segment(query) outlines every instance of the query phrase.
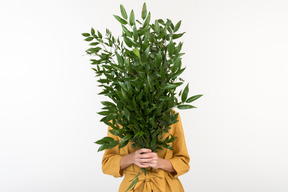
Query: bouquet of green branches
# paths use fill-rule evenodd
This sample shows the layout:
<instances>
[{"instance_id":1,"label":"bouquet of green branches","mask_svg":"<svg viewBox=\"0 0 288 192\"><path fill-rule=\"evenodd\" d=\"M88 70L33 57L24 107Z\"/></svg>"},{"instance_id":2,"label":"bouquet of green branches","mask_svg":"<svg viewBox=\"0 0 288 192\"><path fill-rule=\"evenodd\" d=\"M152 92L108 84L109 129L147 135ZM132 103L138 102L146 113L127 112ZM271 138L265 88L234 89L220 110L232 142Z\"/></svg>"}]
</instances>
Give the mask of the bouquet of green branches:
<instances>
[{"instance_id":1,"label":"bouquet of green branches","mask_svg":"<svg viewBox=\"0 0 288 192\"><path fill-rule=\"evenodd\" d=\"M95 59L90 59L92 65L98 79L99 86L104 89L99 94L109 97L109 101L102 101L103 107L99 114L105 116L100 120L111 127L110 133L120 137L120 141L114 139L110 137L104 137L94 143L101 145L98 150L99 151L116 147L119 143L119 148L126 146L130 140L133 148L148 148L155 152L164 148L172 150L171 143L177 138L170 134L166 139L161 136L165 133L168 133L171 125L177 122L178 113L174 112L171 108L186 109L196 108L191 103L203 95L196 95L188 97L189 88L188 83L184 89L176 93L176 88L182 85L184 80L179 77L185 69L182 65L181 59L184 53L181 53L183 42L176 42L178 38L182 37L184 33L178 33L181 24L180 20L175 26L170 19L165 20L158 19L151 23L151 12L147 13L146 3L144 3L142 9L141 16L142 20L135 19L134 11L131 10L129 17L123 5L120 5L121 16L114 15L121 25L122 29L122 36L117 38L113 36L110 30L106 28L106 34L104 35L97 30L97 33L92 27L90 33L82 33L86 41L90 42L90 48L86 50L86 53L95 57ZM138 181L137 176L127 190L133 187ZM146 169L142 167L142 171L146 174Z\"/></svg>"}]
</instances>

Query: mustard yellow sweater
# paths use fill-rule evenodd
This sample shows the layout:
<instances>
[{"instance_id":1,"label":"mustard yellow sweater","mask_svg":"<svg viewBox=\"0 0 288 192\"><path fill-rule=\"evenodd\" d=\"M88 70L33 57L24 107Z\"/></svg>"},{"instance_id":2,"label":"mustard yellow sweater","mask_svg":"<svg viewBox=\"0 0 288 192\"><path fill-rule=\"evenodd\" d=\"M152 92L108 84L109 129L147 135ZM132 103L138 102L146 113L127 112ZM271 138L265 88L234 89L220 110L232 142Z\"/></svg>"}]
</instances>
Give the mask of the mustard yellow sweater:
<instances>
[{"instance_id":1,"label":"mustard yellow sweater","mask_svg":"<svg viewBox=\"0 0 288 192\"><path fill-rule=\"evenodd\" d=\"M180 115L178 115L178 122L172 125L169 131L172 135L178 137L172 142L173 151L165 148L157 152L158 157L169 160L176 171L176 173L171 173L166 171L162 169L153 169L147 172L146 177L143 172L140 174L139 179L136 185L132 191L135 192L151 192L153 189L153 192L184 192L183 186L177 177L189 171L190 167L189 164L190 158L187 149L182 125ZM106 149L103 156L102 161L102 169L104 174L111 175L115 177L121 177L125 176L119 188L119 192L124 192L132 182L128 182L135 177L139 173L140 169L137 165L132 164L124 169L120 171L120 161L121 157L133 152L139 148L132 148L132 143L130 142L124 147L119 150L119 145L111 149ZM116 141L121 139L117 136L113 135L109 132L110 126L108 126L107 136L114 138ZM170 134L166 133L168 135L164 135L164 138Z\"/></svg>"}]
</instances>

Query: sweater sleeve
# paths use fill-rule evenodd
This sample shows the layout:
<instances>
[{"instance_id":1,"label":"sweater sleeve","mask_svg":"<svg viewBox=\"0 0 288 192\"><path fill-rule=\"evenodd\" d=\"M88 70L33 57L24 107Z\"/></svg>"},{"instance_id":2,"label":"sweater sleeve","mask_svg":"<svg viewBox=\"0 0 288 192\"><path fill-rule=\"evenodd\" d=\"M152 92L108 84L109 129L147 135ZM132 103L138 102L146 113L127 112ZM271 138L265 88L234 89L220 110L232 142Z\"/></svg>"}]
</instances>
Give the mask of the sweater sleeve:
<instances>
[{"instance_id":1,"label":"sweater sleeve","mask_svg":"<svg viewBox=\"0 0 288 192\"><path fill-rule=\"evenodd\" d=\"M189 171L190 167L189 165L190 159L187 148L186 144L185 139L184 133L180 116L180 113L178 116L178 122L177 122L173 125L174 130L174 136L178 137L173 141L172 145L173 149L173 157L170 159L169 160L171 163L176 172L170 173L169 174L174 178L176 178L181 175Z\"/></svg>"},{"instance_id":2,"label":"sweater sleeve","mask_svg":"<svg viewBox=\"0 0 288 192\"><path fill-rule=\"evenodd\" d=\"M120 154L119 143L118 145L110 149L105 149L104 154L102 160L102 170L104 174L112 175L113 176L117 178L118 177L122 177L123 175L123 171L125 170L120 170L120 161L122 157ZM107 134L108 137L111 137L115 139L115 140L119 140L119 137L116 136L110 133L109 130L112 129L109 125L108 127Z\"/></svg>"}]
</instances>

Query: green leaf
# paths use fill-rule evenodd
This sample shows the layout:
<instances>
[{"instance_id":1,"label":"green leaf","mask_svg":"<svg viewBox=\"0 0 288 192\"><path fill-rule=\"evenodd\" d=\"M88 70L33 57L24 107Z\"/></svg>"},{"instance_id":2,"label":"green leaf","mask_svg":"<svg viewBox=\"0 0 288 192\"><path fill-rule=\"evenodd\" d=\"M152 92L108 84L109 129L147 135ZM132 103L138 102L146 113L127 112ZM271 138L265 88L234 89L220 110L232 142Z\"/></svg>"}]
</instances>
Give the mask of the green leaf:
<instances>
[{"instance_id":1,"label":"green leaf","mask_svg":"<svg viewBox=\"0 0 288 192\"><path fill-rule=\"evenodd\" d=\"M144 54L142 56L142 60L145 61L146 61L149 55L150 51L150 46L148 46L144 52ZM153 67L152 67L151 66L151 70L153 70ZM153 66L153 63L152 65Z\"/></svg>"},{"instance_id":2,"label":"green leaf","mask_svg":"<svg viewBox=\"0 0 288 192\"><path fill-rule=\"evenodd\" d=\"M129 142L129 140L123 140L123 138L120 142L119 148L122 148L126 146Z\"/></svg>"},{"instance_id":3,"label":"green leaf","mask_svg":"<svg viewBox=\"0 0 288 192\"><path fill-rule=\"evenodd\" d=\"M110 66L119 71L124 71L124 69L118 65L112 64L113 63L109 64L112 65Z\"/></svg>"},{"instance_id":4,"label":"green leaf","mask_svg":"<svg viewBox=\"0 0 288 192\"><path fill-rule=\"evenodd\" d=\"M160 65L160 75L162 80L164 80L166 75L165 76L165 72L162 65L161 67Z\"/></svg>"},{"instance_id":5,"label":"green leaf","mask_svg":"<svg viewBox=\"0 0 288 192\"><path fill-rule=\"evenodd\" d=\"M162 61L162 57L161 50L159 50L159 51L156 58L156 64L159 65L160 65Z\"/></svg>"},{"instance_id":6,"label":"green leaf","mask_svg":"<svg viewBox=\"0 0 288 192\"><path fill-rule=\"evenodd\" d=\"M172 68L172 72L174 72L179 68L181 60L180 56L178 55L174 61L174 64Z\"/></svg>"},{"instance_id":7,"label":"green leaf","mask_svg":"<svg viewBox=\"0 0 288 192\"><path fill-rule=\"evenodd\" d=\"M114 119L115 119L115 115L111 113L112 114L110 114L106 117L103 118L99 121L106 123L104 122L108 122ZM113 109L111 108L111 106L109 110ZM105 107L103 108L107 108L109 107Z\"/></svg>"},{"instance_id":8,"label":"green leaf","mask_svg":"<svg viewBox=\"0 0 288 192\"><path fill-rule=\"evenodd\" d=\"M91 36L90 35L89 33L82 33L82 36L87 37Z\"/></svg>"},{"instance_id":9,"label":"green leaf","mask_svg":"<svg viewBox=\"0 0 288 192\"><path fill-rule=\"evenodd\" d=\"M123 110L124 114L128 120L129 122L130 120L130 112L126 109L128 108L124 108L124 112ZM123 97L125 97L124 94ZM123 90L122 88L121 90ZM128 99L128 98L127 97L127 99Z\"/></svg>"},{"instance_id":10,"label":"green leaf","mask_svg":"<svg viewBox=\"0 0 288 192\"><path fill-rule=\"evenodd\" d=\"M123 90L127 92L128 91L126 85L125 87L125 83L118 81L118 83L121 87Z\"/></svg>"},{"instance_id":11,"label":"green leaf","mask_svg":"<svg viewBox=\"0 0 288 192\"><path fill-rule=\"evenodd\" d=\"M132 27L135 23L135 17L134 12L135 11L131 10L129 18L129 22Z\"/></svg>"},{"instance_id":12,"label":"green leaf","mask_svg":"<svg viewBox=\"0 0 288 192\"><path fill-rule=\"evenodd\" d=\"M181 96L183 90L181 90L178 95L179 96Z\"/></svg>"},{"instance_id":13,"label":"green leaf","mask_svg":"<svg viewBox=\"0 0 288 192\"><path fill-rule=\"evenodd\" d=\"M146 49L149 45L149 41L148 40L150 36L151 35L147 32L148 33L145 33L144 37L144 41L142 47L144 49ZM148 28L148 27L147 26L147 28Z\"/></svg>"},{"instance_id":14,"label":"green leaf","mask_svg":"<svg viewBox=\"0 0 288 192\"><path fill-rule=\"evenodd\" d=\"M109 143L115 140L111 137L104 137L100 140L107 142L105 143Z\"/></svg>"},{"instance_id":15,"label":"green leaf","mask_svg":"<svg viewBox=\"0 0 288 192\"><path fill-rule=\"evenodd\" d=\"M163 148L158 146L157 148L156 146L156 149L163 150Z\"/></svg>"},{"instance_id":16,"label":"green leaf","mask_svg":"<svg viewBox=\"0 0 288 192\"><path fill-rule=\"evenodd\" d=\"M164 26L165 24L166 23L162 20L164 19L158 19L158 22Z\"/></svg>"},{"instance_id":17,"label":"green leaf","mask_svg":"<svg viewBox=\"0 0 288 192\"><path fill-rule=\"evenodd\" d=\"M99 147L97 152L98 152L102 151L106 149L108 144L104 144Z\"/></svg>"},{"instance_id":18,"label":"green leaf","mask_svg":"<svg viewBox=\"0 0 288 192\"><path fill-rule=\"evenodd\" d=\"M95 36L95 32L94 28L91 28L91 33L94 37Z\"/></svg>"},{"instance_id":19,"label":"green leaf","mask_svg":"<svg viewBox=\"0 0 288 192\"><path fill-rule=\"evenodd\" d=\"M128 47L132 47L132 41L128 38L124 36L123 37L125 43Z\"/></svg>"},{"instance_id":20,"label":"green leaf","mask_svg":"<svg viewBox=\"0 0 288 192\"><path fill-rule=\"evenodd\" d=\"M187 103L190 103L194 101L204 95L201 95L203 94L199 95L195 95L191 97L186 100Z\"/></svg>"},{"instance_id":21,"label":"green leaf","mask_svg":"<svg viewBox=\"0 0 288 192\"><path fill-rule=\"evenodd\" d=\"M155 32L158 33L159 33L159 31L160 29L158 20L155 21L155 27L154 25L155 29Z\"/></svg>"},{"instance_id":22,"label":"green leaf","mask_svg":"<svg viewBox=\"0 0 288 192\"><path fill-rule=\"evenodd\" d=\"M151 17L151 16L150 12L149 12L147 17L143 25L143 27L147 27L145 26L149 25Z\"/></svg>"},{"instance_id":23,"label":"green leaf","mask_svg":"<svg viewBox=\"0 0 288 192\"><path fill-rule=\"evenodd\" d=\"M182 98L181 96L182 102L185 102L186 101L189 90L189 83L188 83L185 88L182 94Z\"/></svg>"},{"instance_id":24,"label":"green leaf","mask_svg":"<svg viewBox=\"0 0 288 192\"><path fill-rule=\"evenodd\" d=\"M165 140L167 141L164 142L168 143L172 143L177 137L174 137L171 133L170 136L170 138L167 137ZM166 139L167 139L168 140L166 140Z\"/></svg>"},{"instance_id":25,"label":"green leaf","mask_svg":"<svg viewBox=\"0 0 288 192\"><path fill-rule=\"evenodd\" d=\"M107 79L100 79L98 80L97 81L97 82L102 83L107 83L111 82Z\"/></svg>"},{"instance_id":26,"label":"green leaf","mask_svg":"<svg viewBox=\"0 0 288 192\"><path fill-rule=\"evenodd\" d=\"M181 82L177 82L179 83L166 84L166 85L161 87L161 89L172 89L177 87L181 85L183 83Z\"/></svg>"},{"instance_id":27,"label":"green leaf","mask_svg":"<svg viewBox=\"0 0 288 192\"><path fill-rule=\"evenodd\" d=\"M172 73L171 78L172 79L176 78L177 77L183 73L183 71L187 68L183 68L179 70L175 73Z\"/></svg>"},{"instance_id":28,"label":"green leaf","mask_svg":"<svg viewBox=\"0 0 288 192\"><path fill-rule=\"evenodd\" d=\"M123 25L127 24L127 21L116 15L112 15L116 18L114 19L117 19L121 24L125 24Z\"/></svg>"},{"instance_id":29,"label":"green leaf","mask_svg":"<svg viewBox=\"0 0 288 192\"><path fill-rule=\"evenodd\" d=\"M171 147L172 146L165 143L162 143L162 146L168 149L173 150L173 148Z\"/></svg>"},{"instance_id":30,"label":"green leaf","mask_svg":"<svg viewBox=\"0 0 288 192\"><path fill-rule=\"evenodd\" d=\"M85 41L91 41L95 38L93 37L89 37L85 38Z\"/></svg>"},{"instance_id":31,"label":"green leaf","mask_svg":"<svg viewBox=\"0 0 288 192\"><path fill-rule=\"evenodd\" d=\"M121 139L123 140L129 140L132 136L130 134L126 135L126 136Z\"/></svg>"},{"instance_id":32,"label":"green leaf","mask_svg":"<svg viewBox=\"0 0 288 192\"><path fill-rule=\"evenodd\" d=\"M172 150L173 150L172 146L170 145L168 145L167 149Z\"/></svg>"},{"instance_id":33,"label":"green leaf","mask_svg":"<svg viewBox=\"0 0 288 192\"><path fill-rule=\"evenodd\" d=\"M130 185L128 188L125 192L129 191L130 189L132 190L134 187L135 186L139 179L139 177L136 177L136 179ZM133 187L133 188L132 187ZM132 189L131 189L132 188Z\"/></svg>"},{"instance_id":34,"label":"green leaf","mask_svg":"<svg viewBox=\"0 0 288 192\"><path fill-rule=\"evenodd\" d=\"M102 111L97 113L100 115L101 115L105 116L110 114L110 112L108 111Z\"/></svg>"},{"instance_id":35,"label":"green leaf","mask_svg":"<svg viewBox=\"0 0 288 192\"><path fill-rule=\"evenodd\" d=\"M102 38L102 34L98 31L97 31L99 38Z\"/></svg>"},{"instance_id":36,"label":"green leaf","mask_svg":"<svg viewBox=\"0 0 288 192\"><path fill-rule=\"evenodd\" d=\"M145 177L146 175L146 168L140 168L143 170Z\"/></svg>"},{"instance_id":37,"label":"green leaf","mask_svg":"<svg viewBox=\"0 0 288 192\"><path fill-rule=\"evenodd\" d=\"M140 58L140 54L138 49L136 47L134 50L133 48L133 53L139 58Z\"/></svg>"},{"instance_id":38,"label":"green leaf","mask_svg":"<svg viewBox=\"0 0 288 192\"><path fill-rule=\"evenodd\" d=\"M167 24L162 30L158 37L156 38L160 39L165 37L164 36L166 35L167 28ZM158 21L159 21L159 20L158 19Z\"/></svg>"},{"instance_id":39,"label":"green leaf","mask_svg":"<svg viewBox=\"0 0 288 192\"><path fill-rule=\"evenodd\" d=\"M128 143L130 138L133 136L130 135L124 135L126 136L121 139L119 148L125 147Z\"/></svg>"},{"instance_id":40,"label":"green leaf","mask_svg":"<svg viewBox=\"0 0 288 192\"><path fill-rule=\"evenodd\" d=\"M88 45L95 46L99 44L100 43L96 42L93 42Z\"/></svg>"},{"instance_id":41,"label":"green leaf","mask_svg":"<svg viewBox=\"0 0 288 192\"><path fill-rule=\"evenodd\" d=\"M123 58L121 58L123 57L119 55L118 52L115 52L117 59L119 65L122 66L123 66L124 62Z\"/></svg>"},{"instance_id":42,"label":"green leaf","mask_svg":"<svg viewBox=\"0 0 288 192\"><path fill-rule=\"evenodd\" d=\"M123 24L122 27L122 28L124 32L127 36L132 37L132 35L133 33L127 29Z\"/></svg>"},{"instance_id":43,"label":"green leaf","mask_svg":"<svg viewBox=\"0 0 288 192\"><path fill-rule=\"evenodd\" d=\"M115 106L115 104L111 102L107 101L101 101L102 104L106 106Z\"/></svg>"},{"instance_id":44,"label":"green leaf","mask_svg":"<svg viewBox=\"0 0 288 192\"><path fill-rule=\"evenodd\" d=\"M153 148L157 147L156 146L157 137L156 137L152 139L151 144L152 149Z\"/></svg>"},{"instance_id":45,"label":"green leaf","mask_svg":"<svg viewBox=\"0 0 288 192\"><path fill-rule=\"evenodd\" d=\"M106 33L107 35L111 35L112 34L110 30L107 28L106 29Z\"/></svg>"},{"instance_id":46,"label":"green leaf","mask_svg":"<svg viewBox=\"0 0 288 192\"><path fill-rule=\"evenodd\" d=\"M172 35L172 39L177 39L181 37L182 37L185 32L178 34L174 34Z\"/></svg>"},{"instance_id":47,"label":"green leaf","mask_svg":"<svg viewBox=\"0 0 288 192\"><path fill-rule=\"evenodd\" d=\"M150 30L149 32L150 28L147 24L147 26L140 28L140 33L141 35L145 35L144 41L144 43L146 39L147 41L147 35L148 37Z\"/></svg>"},{"instance_id":48,"label":"green leaf","mask_svg":"<svg viewBox=\"0 0 288 192\"><path fill-rule=\"evenodd\" d=\"M141 136L145 133L143 131L139 131L134 135L134 139L135 138L138 136Z\"/></svg>"},{"instance_id":49,"label":"green leaf","mask_svg":"<svg viewBox=\"0 0 288 192\"><path fill-rule=\"evenodd\" d=\"M116 132L114 129L110 129L109 132L114 135L117 136L118 136L117 130Z\"/></svg>"},{"instance_id":50,"label":"green leaf","mask_svg":"<svg viewBox=\"0 0 288 192\"><path fill-rule=\"evenodd\" d=\"M174 30L174 32L177 32L179 29L181 25L181 20L175 25Z\"/></svg>"},{"instance_id":51,"label":"green leaf","mask_svg":"<svg viewBox=\"0 0 288 192\"><path fill-rule=\"evenodd\" d=\"M169 56L172 56L174 52L174 44L171 40L168 45L168 50Z\"/></svg>"},{"instance_id":52,"label":"green leaf","mask_svg":"<svg viewBox=\"0 0 288 192\"><path fill-rule=\"evenodd\" d=\"M102 145L103 144L107 143L108 142L104 141L101 139L102 140L98 140L95 142L94 143Z\"/></svg>"},{"instance_id":53,"label":"green leaf","mask_svg":"<svg viewBox=\"0 0 288 192\"><path fill-rule=\"evenodd\" d=\"M178 105L177 108L180 109L186 109L197 108L195 106L189 105Z\"/></svg>"},{"instance_id":54,"label":"green leaf","mask_svg":"<svg viewBox=\"0 0 288 192\"><path fill-rule=\"evenodd\" d=\"M142 11L141 16L143 20L146 18L147 14L147 7L145 1L142 8Z\"/></svg>"},{"instance_id":55,"label":"green leaf","mask_svg":"<svg viewBox=\"0 0 288 192\"><path fill-rule=\"evenodd\" d=\"M129 18L127 17L127 13L123 5L121 3L120 8L121 14L124 19L125 19Z\"/></svg>"},{"instance_id":56,"label":"green leaf","mask_svg":"<svg viewBox=\"0 0 288 192\"><path fill-rule=\"evenodd\" d=\"M133 30L134 40L136 43L138 38L138 34L137 30L136 25L133 25Z\"/></svg>"},{"instance_id":57,"label":"green leaf","mask_svg":"<svg viewBox=\"0 0 288 192\"><path fill-rule=\"evenodd\" d=\"M180 42L176 48L176 49L179 54L182 48L183 42Z\"/></svg>"},{"instance_id":58,"label":"green leaf","mask_svg":"<svg viewBox=\"0 0 288 192\"><path fill-rule=\"evenodd\" d=\"M118 145L119 141L117 140L114 141L107 145L106 149L110 149Z\"/></svg>"},{"instance_id":59,"label":"green leaf","mask_svg":"<svg viewBox=\"0 0 288 192\"><path fill-rule=\"evenodd\" d=\"M147 75L147 79L148 85L150 88L151 89L152 89L153 91L154 87L152 83L151 79L149 75Z\"/></svg>"}]
</instances>

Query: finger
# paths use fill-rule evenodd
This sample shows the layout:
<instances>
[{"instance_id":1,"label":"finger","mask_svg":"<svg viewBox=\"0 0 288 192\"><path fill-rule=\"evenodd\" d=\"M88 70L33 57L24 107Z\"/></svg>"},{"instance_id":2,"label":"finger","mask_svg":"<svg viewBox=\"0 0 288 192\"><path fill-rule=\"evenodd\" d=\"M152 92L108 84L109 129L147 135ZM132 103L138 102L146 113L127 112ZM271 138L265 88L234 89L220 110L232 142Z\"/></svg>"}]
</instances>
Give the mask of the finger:
<instances>
[{"instance_id":1,"label":"finger","mask_svg":"<svg viewBox=\"0 0 288 192\"><path fill-rule=\"evenodd\" d=\"M151 154L152 157L158 157L157 153L154 152L152 152L148 154Z\"/></svg>"},{"instance_id":2,"label":"finger","mask_svg":"<svg viewBox=\"0 0 288 192\"><path fill-rule=\"evenodd\" d=\"M149 163L145 163L143 164L142 164L137 165L141 168L148 168L150 166Z\"/></svg>"},{"instance_id":3,"label":"finger","mask_svg":"<svg viewBox=\"0 0 288 192\"><path fill-rule=\"evenodd\" d=\"M141 153L145 153L152 152L151 149L143 148L141 149L138 150L138 151L141 155Z\"/></svg>"},{"instance_id":4,"label":"finger","mask_svg":"<svg viewBox=\"0 0 288 192\"><path fill-rule=\"evenodd\" d=\"M144 155L150 155L148 156L152 158L153 157L158 157L157 153L153 152L148 152L140 154L141 156Z\"/></svg>"},{"instance_id":5,"label":"finger","mask_svg":"<svg viewBox=\"0 0 288 192\"><path fill-rule=\"evenodd\" d=\"M140 168L147 168L151 166L147 165L144 165L146 166L141 165L143 166L140 166Z\"/></svg>"},{"instance_id":6,"label":"finger","mask_svg":"<svg viewBox=\"0 0 288 192\"><path fill-rule=\"evenodd\" d=\"M149 166L151 164L149 162L145 162L140 164L143 166Z\"/></svg>"},{"instance_id":7,"label":"finger","mask_svg":"<svg viewBox=\"0 0 288 192\"><path fill-rule=\"evenodd\" d=\"M149 162L150 166L152 164L157 164L158 161L154 160L150 161L152 162Z\"/></svg>"},{"instance_id":8,"label":"finger","mask_svg":"<svg viewBox=\"0 0 288 192\"><path fill-rule=\"evenodd\" d=\"M142 163L148 163L152 161L154 159L140 159L139 162Z\"/></svg>"},{"instance_id":9,"label":"finger","mask_svg":"<svg viewBox=\"0 0 288 192\"><path fill-rule=\"evenodd\" d=\"M142 154L138 157L141 159L146 159L151 158L149 159L156 158L154 157L156 156L151 153L145 153L143 154Z\"/></svg>"}]
</instances>

